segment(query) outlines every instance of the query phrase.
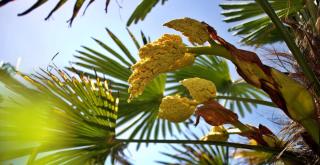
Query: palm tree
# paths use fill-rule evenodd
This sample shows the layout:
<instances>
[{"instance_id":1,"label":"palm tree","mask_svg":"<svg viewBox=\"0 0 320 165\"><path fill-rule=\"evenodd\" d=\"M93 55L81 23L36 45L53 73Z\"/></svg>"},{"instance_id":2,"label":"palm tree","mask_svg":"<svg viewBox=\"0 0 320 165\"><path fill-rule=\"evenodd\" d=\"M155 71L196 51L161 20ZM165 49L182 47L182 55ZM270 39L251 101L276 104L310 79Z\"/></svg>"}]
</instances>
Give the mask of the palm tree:
<instances>
[{"instance_id":1,"label":"palm tree","mask_svg":"<svg viewBox=\"0 0 320 165\"><path fill-rule=\"evenodd\" d=\"M261 146L251 146L225 142L205 142L193 141L186 135L187 140L162 140L158 137L165 139L176 131L180 133L185 132L193 121L193 117L181 124L174 123L157 118L159 106L164 95L180 94L188 97L188 92L176 83L184 79L194 77L204 78L216 84L219 95L215 98L224 102L226 107L232 110L238 110L242 117L246 110L250 111L259 104L274 107L274 104L263 100L267 98L266 94L241 80L232 81L225 59L214 56L198 55L196 62L192 65L170 73L160 75L148 84L143 94L130 103L127 102L128 96L127 91L129 87L127 81L132 72L130 68L137 60L128 49L110 30L106 29L108 34L120 49L122 53L116 51L98 39L93 40L109 54L104 54L86 46L75 56L76 60L68 70L79 75L78 79L68 75L66 71L53 67L54 72L50 68L32 76L19 74L33 86L30 87L12 77L8 72L7 67L2 67L0 80L14 93L22 97L23 101L18 100L8 106L0 107L0 112L4 118L0 118L2 130L1 135L2 141L15 144L13 148L5 147L0 160L6 160L29 155L28 163L75 163L102 164L108 155L124 164L128 164L122 151L126 142L146 142L194 144L194 146L182 145L185 149L192 151L183 155L198 158L193 160L171 154L164 154L177 159L179 162L222 163L228 162L228 154L224 152L224 148L203 147L204 144L215 144L233 147L240 147L271 152L278 154L278 149ZM304 75L297 77L307 86L314 82L315 88L309 88L316 98L319 93L317 74L317 37L318 33L316 8L318 4L311 1L304 2L297 0L289 4L282 1L271 1L272 6L266 1L257 1L257 3L249 1L239 4L226 4L220 5L228 12L224 12L230 22L249 19L247 23L231 29L246 37L242 41L247 44L256 45L271 43L282 40L278 34L294 34L297 44L290 40L290 35L283 37L288 46L299 65L294 65L299 76L303 71ZM143 20L152 7L160 1L144 0L130 18L127 24ZM308 134L299 132L314 151L317 151L317 145L312 146L313 141ZM85 1L76 1L71 23ZM18 122L31 111L36 115L29 118L30 125ZM129 35L135 45L139 50L141 44L133 34L128 30ZM47 2L40 0L24 13L26 13ZM115 135L120 135L130 132L129 139L115 139ZM66 2L60 0L56 7L50 12L49 16L62 5ZM146 44L151 41L141 32L142 43ZM33 136L24 136L23 134L30 131L41 132ZM43 99L46 105L29 103L35 102L39 99ZM119 96L119 112L117 112L117 99L111 96ZM303 50L308 60L304 60L299 48ZM222 46L212 43L210 48ZM285 156L293 158L292 154L285 153ZM1 1L2 6L11 1ZM174 150L181 153L180 149L173 147ZM119 131L115 134L116 124ZM218 41L223 45L223 39ZM307 27L300 27L305 23ZM221 150L222 154L215 154ZM312 158L317 157L315 152ZM15 104L19 101L23 104ZM94 2L90 1L87 6ZM294 142L298 144L299 140Z\"/></svg>"}]
</instances>

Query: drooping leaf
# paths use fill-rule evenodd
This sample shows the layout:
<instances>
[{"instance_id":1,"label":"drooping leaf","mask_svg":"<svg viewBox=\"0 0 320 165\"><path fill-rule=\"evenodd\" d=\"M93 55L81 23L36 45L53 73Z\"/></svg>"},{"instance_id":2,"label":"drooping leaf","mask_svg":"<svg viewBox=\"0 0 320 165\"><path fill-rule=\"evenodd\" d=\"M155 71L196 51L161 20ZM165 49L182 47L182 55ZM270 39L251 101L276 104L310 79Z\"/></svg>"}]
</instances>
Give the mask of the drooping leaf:
<instances>
[{"instance_id":1,"label":"drooping leaf","mask_svg":"<svg viewBox=\"0 0 320 165\"><path fill-rule=\"evenodd\" d=\"M84 15L88 8L95 0L90 0L86 6L84 10L83 15Z\"/></svg>"},{"instance_id":2,"label":"drooping leaf","mask_svg":"<svg viewBox=\"0 0 320 165\"><path fill-rule=\"evenodd\" d=\"M105 10L106 14L108 10L108 7L110 3L111 0L106 0L105 5Z\"/></svg>"},{"instance_id":3,"label":"drooping leaf","mask_svg":"<svg viewBox=\"0 0 320 165\"><path fill-rule=\"evenodd\" d=\"M40 6L47 2L49 0L37 0L37 2L33 4L30 8L23 12L19 14L18 15L18 16L22 16L28 14L29 13Z\"/></svg>"},{"instance_id":4,"label":"drooping leaf","mask_svg":"<svg viewBox=\"0 0 320 165\"><path fill-rule=\"evenodd\" d=\"M74 6L72 17L66 22L69 22L70 27L71 26L73 22L73 21L77 15L80 9L83 5L85 1L86 0L77 0Z\"/></svg>"},{"instance_id":5,"label":"drooping leaf","mask_svg":"<svg viewBox=\"0 0 320 165\"><path fill-rule=\"evenodd\" d=\"M54 8L53 8L45 19L46 20L47 20L51 17L54 12L55 12L67 2L67 0L59 0L59 1Z\"/></svg>"},{"instance_id":6,"label":"drooping leaf","mask_svg":"<svg viewBox=\"0 0 320 165\"><path fill-rule=\"evenodd\" d=\"M138 21L143 20L144 20L146 16L159 1L160 3L160 0L141 0L143 1L139 4L130 17L127 22L127 26L130 26L134 21L135 25ZM161 2L162 6L167 0L162 0Z\"/></svg>"},{"instance_id":7,"label":"drooping leaf","mask_svg":"<svg viewBox=\"0 0 320 165\"><path fill-rule=\"evenodd\" d=\"M15 1L13 0L1 0L0 3L0 7L4 6L5 5L10 2Z\"/></svg>"},{"instance_id":8,"label":"drooping leaf","mask_svg":"<svg viewBox=\"0 0 320 165\"><path fill-rule=\"evenodd\" d=\"M77 16L81 8L84 4L87 1L85 0L76 0L75 4L74 5L72 15L70 19L68 21L70 25L71 26L74 20ZM18 14L18 16L23 16L28 14L32 12L36 9L42 6L48 2L50 2L47 0L37 0L33 5L26 10ZM46 20L47 20L52 17L52 15L62 7L69 0L59 0L56 4L53 9L49 11L49 13L45 19ZM0 3L0 7L1 7L11 2L15 0L1 0ZM85 14L85 12L92 3L96 1L94 0L90 0L87 4L85 9L84 10L83 14ZM110 0L105 0L105 9L106 13L110 2Z\"/></svg>"}]
</instances>

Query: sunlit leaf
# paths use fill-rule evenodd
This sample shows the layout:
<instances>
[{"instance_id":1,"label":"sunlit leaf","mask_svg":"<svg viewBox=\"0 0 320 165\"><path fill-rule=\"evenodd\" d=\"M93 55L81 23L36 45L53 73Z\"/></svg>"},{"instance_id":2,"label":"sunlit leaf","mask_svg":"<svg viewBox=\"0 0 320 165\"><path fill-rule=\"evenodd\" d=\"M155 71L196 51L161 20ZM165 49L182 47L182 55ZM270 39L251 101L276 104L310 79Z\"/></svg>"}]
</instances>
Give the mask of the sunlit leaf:
<instances>
[{"instance_id":1,"label":"sunlit leaf","mask_svg":"<svg viewBox=\"0 0 320 165\"><path fill-rule=\"evenodd\" d=\"M28 158L28 163L35 164L61 164L65 163L86 164L103 164L107 156L113 155L113 159L117 159L117 157L123 157L121 150L125 149L122 143L114 141L115 131L115 124L117 117L117 106L118 100L113 97L106 82L99 79L93 79L83 76L79 78L69 76L66 72L55 69L56 73L45 71L32 76L21 75L29 84L23 83L17 80L13 77L8 76L7 72L1 72L0 80L5 86L8 89L20 96L15 98L0 107L0 127L1 131L0 136L1 141L0 160L9 163L13 159L25 156ZM33 93L32 97L27 93L31 91Z\"/></svg>"}]
</instances>

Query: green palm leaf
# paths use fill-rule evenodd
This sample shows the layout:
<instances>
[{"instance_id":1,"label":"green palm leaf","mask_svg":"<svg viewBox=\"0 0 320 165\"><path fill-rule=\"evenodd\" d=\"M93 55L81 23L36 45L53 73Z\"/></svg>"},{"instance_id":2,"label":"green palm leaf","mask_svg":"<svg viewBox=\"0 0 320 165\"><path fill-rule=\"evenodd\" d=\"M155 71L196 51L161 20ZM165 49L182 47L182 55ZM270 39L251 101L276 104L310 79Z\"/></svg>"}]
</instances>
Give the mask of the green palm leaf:
<instances>
[{"instance_id":1,"label":"green palm leaf","mask_svg":"<svg viewBox=\"0 0 320 165\"><path fill-rule=\"evenodd\" d=\"M56 69L56 74L47 71L43 71L31 77L22 75L30 84L27 86L22 83L11 76L3 69L1 71L0 81L9 89L19 97L13 97L14 100L2 105L0 109L0 127L1 131L0 136L1 142L0 157L0 161L12 162L12 159L27 156L28 160L28 164L104 164L106 157L112 155L114 159L124 157L121 152L124 148L124 144L114 141L115 131L115 124L117 117L117 99L113 98L106 82L98 79L90 79L84 76L80 76L80 78L70 77L66 72ZM28 92L32 92L31 96Z\"/></svg>"},{"instance_id":2,"label":"green palm leaf","mask_svg":"<svg viewBox=\"0 0 320 165\"><path fill-rule=\"evenodd\" d=\"M86 0L76 0L76 2L75 2L72 15L68 22L69 22L70 26L71 26L74 20L78 14L83 5L85 4ZM18 14L18 16L23 16L28 14L38 8L42 6L48 2L48 0L37 0L33 5L23 12ZM45 20L47 20L58 10L69 0L59 0L52 10L49 13ZM0 3L0 7L1 7L13 1L14 0L1 0ZM94 1L94 0L90 0L87 4L86 9L85 7L84 14L86 10ZM110 2L110 0L106 0L106 5L105 9L107 13L107 8Z\"/></svg>"},{"instance_id":3,"label":"green palm leaf","mask_svg":"<svg viewBox=\"0 0 320 165\"><path fill-rule=\"evenodd\" d=\"M139 4L130 17L127 22L127 26L130 26L133 22L136 23L141 20L144 20L146 16L152 9L157 3L161 1L162 6L167 0L141 0L143 1Z\"/></svg>"},{"instance_id":4,"label":"green palm leaf","mask_svg":"<svg viewBox=\"0 0 320 165\"><path fill-rule=\"evenodd\" d=\"M273 43L279 41L283 41L281 36L279 32L270 19L265 13L263 9L253 0L243 0L239 1L233 0L220 4L220 6L223 10L222 14L226 17L224 21L229 23L230 22L240 22L240 24L233 27L228 30L235 33L235 35L239 35L243 37L241 41L242 42L249 45L255 45L257 46L262 44ZM294 0L290 1L280 0L275 1L270 1L273 8L276 12L280 19L284 19L295 16L300 10L304 8L304 0Z\"/></svg>"}]
</instances>

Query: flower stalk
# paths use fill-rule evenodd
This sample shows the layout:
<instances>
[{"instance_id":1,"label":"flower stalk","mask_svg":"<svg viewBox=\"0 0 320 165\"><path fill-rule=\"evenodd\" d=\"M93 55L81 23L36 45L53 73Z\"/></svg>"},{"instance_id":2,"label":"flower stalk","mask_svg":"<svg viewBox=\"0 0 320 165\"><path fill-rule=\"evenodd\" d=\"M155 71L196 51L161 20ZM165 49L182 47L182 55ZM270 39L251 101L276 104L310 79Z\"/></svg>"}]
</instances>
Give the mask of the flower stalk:
<instances>
[{"instance_id":1,"label":"flower stalk","mask_svg":"<svg viewBox=\"0 0 320 165\"><path fill-rule=\"evenodd\" d=\"M221 45L215 44L214 44L210 46L191 47L187 47L187 51L188 53L192 53L198 55L203 55L201 54L209 55L213 55L222 57L232 61L234 61L234 57L231 54L226 48Z\"/></svg>"}]
</instances>

